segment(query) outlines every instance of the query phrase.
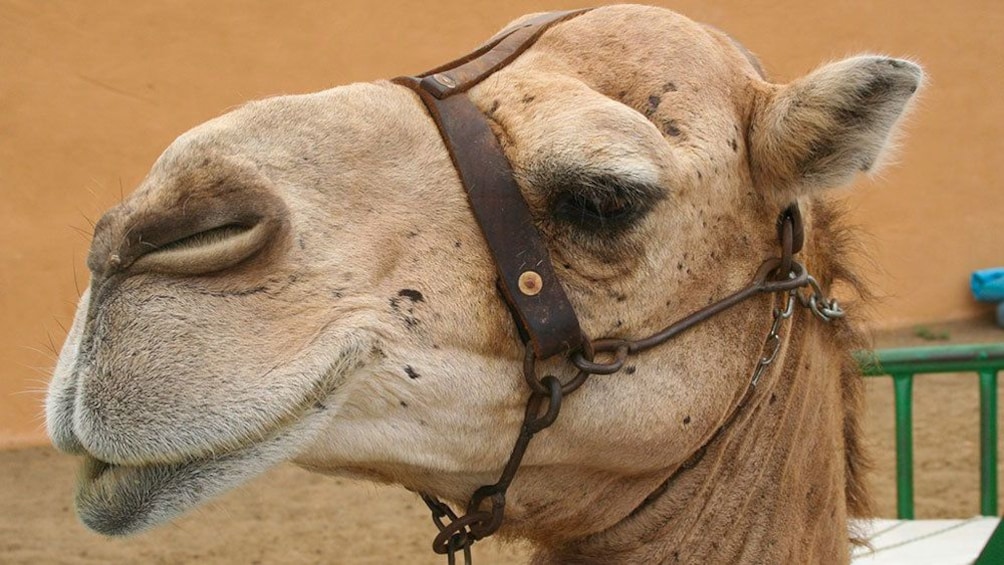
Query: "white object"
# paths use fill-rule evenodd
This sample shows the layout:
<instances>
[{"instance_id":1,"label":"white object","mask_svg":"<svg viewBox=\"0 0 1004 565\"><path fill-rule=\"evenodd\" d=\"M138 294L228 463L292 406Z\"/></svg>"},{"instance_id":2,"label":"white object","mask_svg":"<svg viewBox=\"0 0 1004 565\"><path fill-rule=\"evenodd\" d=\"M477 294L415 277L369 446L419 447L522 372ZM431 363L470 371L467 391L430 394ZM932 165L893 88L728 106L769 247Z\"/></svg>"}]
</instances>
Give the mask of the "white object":
<instances>
[{"instance_id":1,"label":"white object","mask_svg":"<svg viewBox=\"0 0 1004 565\"><path fill-rule=\"evenodd\" d=\"M969 565L976 560L1001 518L979 516L974 518L955 520L899 520L877 519L856 521L854 526L871 541L871 548L856 548L853 553L852 565Z\"/></svg>"}]
</instances>

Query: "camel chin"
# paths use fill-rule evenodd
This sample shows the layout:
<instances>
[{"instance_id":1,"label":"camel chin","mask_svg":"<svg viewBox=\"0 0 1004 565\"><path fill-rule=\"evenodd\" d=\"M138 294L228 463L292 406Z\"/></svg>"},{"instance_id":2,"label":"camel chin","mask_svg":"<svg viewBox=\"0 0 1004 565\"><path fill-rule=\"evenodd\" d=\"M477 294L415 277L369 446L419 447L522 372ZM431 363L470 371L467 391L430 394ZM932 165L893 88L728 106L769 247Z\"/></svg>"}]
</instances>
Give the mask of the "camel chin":
<instances>
[{"instance_id":1,"label":"camel chin","mask_svg":"<svg viewBox=\"0 0 1004 565\"><path fill-rule=\"evenodd\" d=\"M134 534L171 520L205 501L252 479L276 465L292 458L313 440L326 418L324 412L315 410L292 424L255 444L223 454L193 459L178 463L155 463L140 465L122 465L105 462L86 454L81 466L76 489L76 507L79 517L87 527L101 534L113 536Z\"/></svg>"}]
</instances>

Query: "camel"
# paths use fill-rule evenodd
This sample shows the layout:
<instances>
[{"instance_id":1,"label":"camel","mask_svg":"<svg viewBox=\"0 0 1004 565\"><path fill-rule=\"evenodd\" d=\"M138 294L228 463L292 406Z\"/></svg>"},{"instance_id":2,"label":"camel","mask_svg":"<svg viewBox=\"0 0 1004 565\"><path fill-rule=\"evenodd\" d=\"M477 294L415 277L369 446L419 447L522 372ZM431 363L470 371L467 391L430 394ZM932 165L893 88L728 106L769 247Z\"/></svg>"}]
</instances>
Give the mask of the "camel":
<instances>
[{"instance_id":1,"label":"camel","mask_svg":"<svg viewBox=\"0 0 1004 565\"><path fill-rule=\"evenodd\" d=\"M58 449L84 457L75 504L82 522L103 535L131 534L164 522L286 460L313 471L400 485L462 506L479 486L495 482L513 446L529 391L521 375L523 345L495 285L497 273L439 133L415 92L386 80L249 103L184 133L168 147L134 193L98 221L88 259L91 277L60 355L46 402L47 430ZM806 243L799 257L824 290L861 287L850 263L854 242L827 190L846 184L859 172L876 170L924 76L919 66L904 60L870 54L832 62L786 85L769 82L751 52L722 32L665 9L623 5L602 7L552 27L529 50L468 92L498 137L584 331L592 336L643 336L745 285L763 260L777 255L777 215L788 203L801 204ZM532 441L509 491L501 534L535 544L534 563L847 563L854 538L847 519L870 513L859 421L863 388L849 354L861 340L852 306L847 320L824 321L797 307L780 339L776 360L736 414L772 323L773 296L760 296L738 305L663 345L630 358L620 374L593 377L566 399L557 421ZM542 361L540 370L564 380L575 373L565 358Z\"/></svg>"}]
</instances>

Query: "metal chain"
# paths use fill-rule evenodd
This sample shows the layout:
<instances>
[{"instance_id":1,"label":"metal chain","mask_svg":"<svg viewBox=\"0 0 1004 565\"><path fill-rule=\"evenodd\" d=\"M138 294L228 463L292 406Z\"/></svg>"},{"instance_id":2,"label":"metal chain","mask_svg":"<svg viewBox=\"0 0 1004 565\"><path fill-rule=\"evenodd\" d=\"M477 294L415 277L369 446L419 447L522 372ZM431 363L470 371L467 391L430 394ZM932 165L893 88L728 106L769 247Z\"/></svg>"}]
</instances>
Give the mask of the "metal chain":
<instances>
[{"instance_id":1,"label":"metal chain","mask_svg":"<svg viewBox=\"0 0 1004 565\"><path fill-rule=\"evenodd\" d=\"M825 322L829 322L837 318L842 318L846 315L835 298L827 298L816 279L810 275L806 277L808 285L811 290L811 294L800 294L799 299L802 305L808 308L818 317Z\"/></svg>"},{"instance_id":2,"label":"metal chain","mask_svg":"<svg viewBox=\"0 0 1004 565\"><path fill-rule=\"evenodd\" d=\"M524 372L526 381L535 383L526 406L523 423L511 454L498 481L494 484L480 487L473 494L464 515L460 517L446 504L430 495L422 494L423 499L432 512L433 520L440 532L433 541L433 550L437 553L447 555L449 565L456 563L456 554L462 550L466 565L471 565L470 548L475 541L491 535L501 526L504 515L506 493L520 465L531 440L535 434L552 425L557 418L566 389L570 392L578 388L588 376L580 374L564 385L555 376L547 375L538 380L532 346L528 343ZM488 502L488 509L481 509L484 502ZM538 388L546 392L537 393Z\"/></svg>"},{"instance_id":3,"label":"metal chain","mask_svg":"<svg viewBox=\"0 0 1004 565\"><path fill-rule=\"evenodd\" d=\"M772 310L773 321L763 347L762 354L755 368L750 381L750 389L755 388L768 367L774 362L780 350L782 342L780 332L781 327L784 321L792 317L796 300L797 290L791 290L780 295L781 304L785 304L783 309L776 306Z\"/></svg>"},{"instance_id":4,"label":"metal chain","mask_svg":"<svg viewBox=\"0 0 1004 565\"><path fill-rule=\"evenodd\" d=\"M662 344L684 331L754 296L773 293L779 297L779 305L772 308L772 323L746 392L733 410L733 416L738 413L755 389L762 376L777 358L782 344L781 329L784 322L793 316L796 301L826 323L845 315L837 301L825 295L819 284L793 256L801 248L802 228L797 208L790 208L782 215L779 226L779 238L782 250L781 257L765 261L748 286L680 320L645 338L634 340L615 338L590 340L584 335L582 348L571 355L570 361L580 371L564 384L551 374L538 379L536 371L536 356L530 343L526 344L523 368L524 378L531 392L518 438L498 481L494 484L482 486L474 492L463 516L459 516L446 504L427 493L421 496L432 513L432 518L439 531L433 543L433 551L447 555L448 565L455 565L458 553L463 555L465 565L472 565L471 547L474 542L495 533L502 524L507 491L535 434L552 425L558 416L564 396L575 391L593 374L606 375L620 372L629 356ZM608 356L607 361L596 361L597 353ZM808 294L800 291L809 288Z\"/></svg>"}]
</instances>

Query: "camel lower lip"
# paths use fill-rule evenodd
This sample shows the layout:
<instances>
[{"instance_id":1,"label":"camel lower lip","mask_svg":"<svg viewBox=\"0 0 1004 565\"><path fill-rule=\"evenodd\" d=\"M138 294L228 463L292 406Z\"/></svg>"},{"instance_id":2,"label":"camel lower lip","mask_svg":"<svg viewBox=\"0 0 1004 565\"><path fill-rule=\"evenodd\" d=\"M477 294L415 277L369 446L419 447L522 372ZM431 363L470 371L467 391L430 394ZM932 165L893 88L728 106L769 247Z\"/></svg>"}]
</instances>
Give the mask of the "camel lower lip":
<instances>
[{"instance_id":1,"label":"camel lower lip","mask_svg":"<svg viewBox=\"0 0 1004 565\"><path fill-rule=\"evenodd\" d=\"M198 461L167 465L132 466L111 464L86 455L82 465L77 487L76 500L77 511L81 519L89 528L106 535L123 535L138 532L148 526L161 521L158 515L174 514L171 509L178 508L180 500L176 500L172 493L198 475L197 471L207 463Z\"/></svg>"},{"instance_id":2,"label":"camel lower lip","mask_svg":"<svg viewBox=\"0 0 1004 565\"><path fill-rule=\"evenodd\" d=\"M260 443L221 455L169 464L125 465L112 464L85 454L77 486L76 507L81 521L92 530L105 535L126 535L136 533L171 519L212 497L251 479L277 464L295 456L300 448L312 438L320 417L308 416Z\"/></svg>"}]
</instances>

